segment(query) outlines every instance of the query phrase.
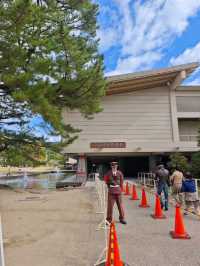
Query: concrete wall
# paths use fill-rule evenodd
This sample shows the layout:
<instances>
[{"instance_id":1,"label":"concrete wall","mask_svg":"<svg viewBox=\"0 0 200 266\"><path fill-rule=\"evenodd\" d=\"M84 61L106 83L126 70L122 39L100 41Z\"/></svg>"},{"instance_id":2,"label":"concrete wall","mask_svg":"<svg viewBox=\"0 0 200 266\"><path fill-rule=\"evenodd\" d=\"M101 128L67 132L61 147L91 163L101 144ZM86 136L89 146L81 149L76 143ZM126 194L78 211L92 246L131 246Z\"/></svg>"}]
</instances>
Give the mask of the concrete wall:
<instances>
[{"instance_id":1,"label":"concrete wall","mask_svg":"<svg viewBox=\"0 0 200 266\"><path fill-rule=\"evenodd\" d=\"M67 112L66 109L63 113L63 118L65 122L73 125L74 127L82 129L78 140L67 148L65 152L83 152L87 153L96 152L144 152L159 151L163 149L167 149L173 143L172 134L171 114L170 103L170 93L169 88L166 87L162 88L140 90L129 93L111 95L104 97L102 104L104 111L95 115L95 118L91 120L86 120L77 112ZM127 142L127 147L119 149L108 149L96 150L90 148L90 142Z\"/></svg>"},{"instance_id":2,"label":"concrete wall","mask_svg":"<svg viewBox=\"0 0 200 266\"><path fill-rule=\"evenodd\" d=\"M113 153L118 154L126 153L135 154L155 153L185 151L196 151L200 149L197 145L197 141L187 141L180 138L178 120L186 118L188 119L200 118L200 114L199 110L198 101L200 101L200 89L185 86L184 89L178 87L176 91L172 90L168 87L140 90L135 91L128 93L110 95L103 98L102 104L104 111L95 115L93 120L84 119L79 112L73 111L69 112L66 110L63 111L63 116L64 122L82 130L79 135L79 139L65 149L66 153L80 153L109 155ZM126 148L107 148L95 149L90 147L90 142L126 142ZM195 98L194 108L188 109L193 103Z\"/></svg>"}]
</instances>

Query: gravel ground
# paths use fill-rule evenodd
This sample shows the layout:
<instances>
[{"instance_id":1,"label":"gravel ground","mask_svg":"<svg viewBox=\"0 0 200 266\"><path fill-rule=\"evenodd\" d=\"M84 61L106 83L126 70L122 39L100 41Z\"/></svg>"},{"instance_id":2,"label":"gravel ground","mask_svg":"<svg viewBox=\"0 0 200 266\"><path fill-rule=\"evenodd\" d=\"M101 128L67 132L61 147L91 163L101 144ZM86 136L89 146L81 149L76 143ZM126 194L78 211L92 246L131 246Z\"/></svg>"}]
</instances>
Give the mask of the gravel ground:
<instances>
[{"instance_id":1,"label":"gravel ground","mask_svg":"<svg viewBox=\"0 0 200 266\"><path fill-rule=\"evenodd\" d=\"M94 188L86 187L84 188L76 189L69 191L56 191L45 194L33 194L26 192L17 193L13 191L5 190L0 190L0 211L2 216L5 258L6 266L92 266L103 247L103 235L102 231L95 231L100 220L100 216L95 214L95 208L96 196L93 192Z\"/></svg>"},{"instance_id":2,"label":"gravel ground","mask_svg":"<svg viewBox=\"0 0 200 266\"><path fill-rule=\"evenodd\" d=\"M173 240L169 234L170 230L174 230L174 215L175 209L171 205L169 211L164 213L167 215L167 219L161 220L155 220L150 216L154 211L154 196L148 193L148 198L152 208L143 209L138 207L140 201L130 201L128 196L123 196L126 214L126 218L128 223L126 226L117 223L116 226L120 245L121 255L124 260L132 266L196 266L200 265L200 252L199 248L200 242L200 222L199 218L191 214L184 218L184 222L186 230L192 237L190 240ZM117 213L115 209L115 216L117 221ZM141 194L138 188L139 196Z\"/></svg>"}]
</instances>

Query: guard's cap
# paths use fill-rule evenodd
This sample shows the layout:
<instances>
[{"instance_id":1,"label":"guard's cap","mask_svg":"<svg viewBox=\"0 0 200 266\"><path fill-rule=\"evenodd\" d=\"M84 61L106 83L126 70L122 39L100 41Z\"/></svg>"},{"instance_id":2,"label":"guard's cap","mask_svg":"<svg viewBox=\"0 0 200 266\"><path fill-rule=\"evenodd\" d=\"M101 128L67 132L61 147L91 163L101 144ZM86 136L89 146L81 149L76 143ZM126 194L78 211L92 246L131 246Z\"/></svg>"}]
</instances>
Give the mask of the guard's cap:
<instances>
[{"instance_id":1,"label":"guard's cap","mask_svg":"<svg viewBox=\"0 0 200 266\"><path fill-rule=\"evenodd\" d=\"M114 161L113 161L109 163L111 164L109 165L113 166L118 165L118 162Z\"/></svg>"}]
</instances>

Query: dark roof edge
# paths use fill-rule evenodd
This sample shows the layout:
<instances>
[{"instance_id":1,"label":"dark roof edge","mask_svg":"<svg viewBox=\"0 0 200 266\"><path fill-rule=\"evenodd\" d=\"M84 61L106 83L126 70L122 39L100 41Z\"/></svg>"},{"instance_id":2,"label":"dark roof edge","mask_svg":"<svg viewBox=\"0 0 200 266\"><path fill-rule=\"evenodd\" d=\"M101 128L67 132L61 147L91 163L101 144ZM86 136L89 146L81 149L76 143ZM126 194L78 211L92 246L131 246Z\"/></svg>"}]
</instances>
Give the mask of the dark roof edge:
<instances>
[{"instance_id":1,"label":"dark roof edge","mask_svg":"<svg viewBox=\"0 0 200 266\"><path fill-rule=\"evenodd\" d=\"M109 82L114 82L132 79L136 78L140 78L153 75L165 74L166 73L177 72L185 70L186 71L193 72L199 65L199 63L198 62L194 62L192 63L184 64L171 67L164 68L152 70L147 71L137 72L125 74L111 76L107 76L106 78L108 81Z\"/></svg>"}]
</instances>

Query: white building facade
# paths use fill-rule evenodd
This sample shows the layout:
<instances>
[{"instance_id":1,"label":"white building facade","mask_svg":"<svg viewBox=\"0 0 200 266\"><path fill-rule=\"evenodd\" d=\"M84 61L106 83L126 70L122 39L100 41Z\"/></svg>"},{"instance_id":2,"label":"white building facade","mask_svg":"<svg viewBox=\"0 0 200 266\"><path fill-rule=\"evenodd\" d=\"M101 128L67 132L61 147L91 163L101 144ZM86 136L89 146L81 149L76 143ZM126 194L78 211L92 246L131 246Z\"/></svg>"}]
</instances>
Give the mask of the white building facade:
<instances>
[{"instance_id":1,"label":"white building facade","mask_svg":"<svg viewBox=\"0 0 200 266\"><path fill-rule=\"evenodd\" d=\"M168 155L174 152L182 152L189 154L199 150L197 139L198 131L200 124L200 86L181 86L181 82L185 79L195 70L198 65L197 63L183 65L154 71L149 71L131 74L115 76L108 78L108 88L105 96L102 100L103 111L95 115L92 120L88 120L82 117L80 113L76 111L63 110L63 116L64 122L82 130L77 140L72 144L65 148L65 152L71 156L80 157L82 166L84 159L85 163L86 174L92 171L92 165L104 171L111 160L118 160L120 164L120 168L124 171L126 176L134 177L139 171L151 171L159 161L166 162Z\"/></svg>"}]
</instances>

